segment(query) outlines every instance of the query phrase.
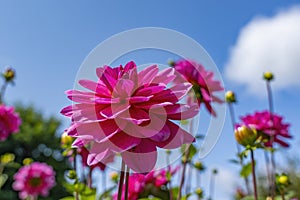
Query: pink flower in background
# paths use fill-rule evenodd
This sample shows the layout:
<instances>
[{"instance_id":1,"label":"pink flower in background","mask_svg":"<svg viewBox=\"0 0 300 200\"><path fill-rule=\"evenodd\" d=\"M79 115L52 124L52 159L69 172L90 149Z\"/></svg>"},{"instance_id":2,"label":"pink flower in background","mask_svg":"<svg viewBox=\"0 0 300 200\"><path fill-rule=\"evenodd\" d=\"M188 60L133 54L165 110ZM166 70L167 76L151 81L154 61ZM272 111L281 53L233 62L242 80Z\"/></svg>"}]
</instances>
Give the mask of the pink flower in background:
<instances>
[{"instance_id":1,"label":"pink flower in background","mask_svg":"<svg viewBox=\"0 0 300 200\"><path fill-rule=\"evenodd\" d=\"M222 88L220 81L214 80L214 73L211 71L206 71L204 67L200 64L194 61L190 60L180 60L176 62L175 62L173 66L175 69L177 71L182 75L184 79L192 84L195 95L199 105L199 107L201 103L204 103L209 112L214 116L216 116L216 114L211 105L212 102L223 103L223 101L212 93L225 90ZM176 82L181 82L181 80L176 78Z\"/></svg>"},{"instance_id":2,"label":"pink flower in background","mask_svg":"<svg viewBox=\"0 0 300 200\"><path fill-rule=\"evenodd\" d=\"M40 195L45 197L49 195L49 191L55 184L55 173L52 168L52 167L44 163L35 162L28 165L26 165L20 168L18 172L14 175L14 179L15 181L13 184L13 189L17 191L19 191L19 196L21 199L25 199L28 197L36 197Z\"/></svg>"},{"instance_id":3,"label":"pink flower in background","mask_svg":"<svg viewBox=\"0 0 300 200\"><path fill-rule=\"evenodd\" d=\"M90 152L87 159L88 165L93 165L100 162L106 164L116 153L120 153L123 160L130 168L137 172L142 173L151 171L155 165L157 157L157 147L168 149L177 148L186 143L193 143L194 137L177 125L174 121L188 119L194 117L198 112L198 105L179 103L182 99L192 87L191 83L183 82L170 87L166 86L175 79L174 68L169 68L160 72L156 65L150 66L138 72L134 62L128 62L125 67L121 66L114 68L107 66L97 68L96 72L99 79L95 82L88 80L80 80L79 84L91 91L86 91L70 90L66 92L68 98L77 103L63 109L61 113L71 118L72 124L67 130L68 135L77 138L73 145L79 147L87 143L91 144Z\"/></svg>"},{"instance_id":4,"label":"pink flower in background","mask_svg":"<svg viewBox=\"0 0 300 200\"><path fill-rule=\"evenodd\" d=\"M252 115L247 115L243 117L241 117L242 123L252 128L254 128L258 131L260 131L265 134L269 136L275 135L274 136L274 143L277 143L284 147L289 147L289 144L284 141L283 138L289 138L293 137L289 134L288 129L290 125L288 123L284 123L283 121L283 117L279 115L273 113L273 115L268 111L263 111L261 112L256 112ZM269 137L266 143L265 141L265 145L269 147L273 146L272 142Z\"/></svg>"},{"instance_id":5,"label":"pink flower in background","mask_svg":"<svg viewBox=\"0 0 300 200\"><path fill-rule=\"evenodd\" d=\"M11 134L19 131L19 127L21 123L21 119L19 117L18 113L15 112L13 107L9 107L2 104L0 104L0 141L2 141L4 140Z\"/></svg>"},{"instance_id":6,"label":"pink flower in background","mask_svg":"<svg viewBox=\"0 0 300 200\"><path fill-rule=\"evenodd\" d=\"M151 188L151 187L155 187L159 189L163 186L165 186L169 183L168 174L167 175L168 171L167 169L161 169L163 170L153 171L150 172L146 175L136 173L132 174L129 178L128 195L128 199L133 200L137 200L139 197L145 190L150 189L150 191L146 192L147 193L151 192ZM170 175L174 175L179 169L179 167L170 170ZM124 199L125 184L123 187L123 194L122 199ZM117 193L113 195L113 199L117 200ZM150 184L150 187L146 187L149 186Z\"/></svg>"}]
</instances>

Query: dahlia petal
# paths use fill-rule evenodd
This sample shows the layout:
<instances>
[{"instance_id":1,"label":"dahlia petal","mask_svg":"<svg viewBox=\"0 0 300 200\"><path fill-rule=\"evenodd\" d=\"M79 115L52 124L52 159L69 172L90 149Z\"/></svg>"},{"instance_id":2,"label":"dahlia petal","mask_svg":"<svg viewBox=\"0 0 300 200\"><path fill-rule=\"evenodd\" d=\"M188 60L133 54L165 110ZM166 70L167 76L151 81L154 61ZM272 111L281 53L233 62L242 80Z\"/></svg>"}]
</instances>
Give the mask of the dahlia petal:
<instances>
[{"instance_id":1,"label":"dahlia petal","mask_svg":"<svg viewBox=\"0 0 300 200\"><path fill-rule=\"evenodd\" d=\"M170 137L165 141L158 143L157 144L158 147L166 149L172 149L180 147L183 144L190 144L195 141L195 139L192 135L181 128L177 125L170 121L169 121L166 123L170 130Z\"/></svg>"},{"instance_id":2,"label":"dahlia petal","mask_svg":"<svg viewBox=\"0 0 300 200\"><path fill-rule=\"evenodd\" d=\"M153 109L152 112L154 112L158 114L164 114L167 113L169 119L176 120L183 120L191 118L198 114L199 110L199 108L197 104L188 105L182 104L177 104L173 105L168 105L163 108L166 110L162 113L160 112L163 110L159 109Z\"/></svg>"},{"instance_id":3,"label":"dahlia petal","mask_svg":"<svg viewBox=\"0 0 300 200\"><path fill-rule=\"evenodd\" d=\"M149 101L153 96L154 95L149 95L151 96L137 96L131 97L129 98L129 102L130 104L141 103Z\"/></svg>"},{"instance_id":4,"label":"dahlia petal","mask_svg":"<svg viewBox=\"0 0 300 200\"><path fill-rule=\"evenodd\" d=\"M146 139L140 143L140 144L135 147L133 151L126 151L121 154L122 158L129 168L133 170L138 173L146 173L151 171L154 167L156 163L157 157L157 151L155 145Z\"/></svg>"},{"instance_id":5,"label":"dahlia petal","mask_svg":"<svg viewBox=\"0 0 300 200\"><path fill-rule=\"evenodd\" d=\"M92 91L98 93L96 94L103 96L108 97L112 94L110 92L106 87L106 86L95 82L90 80L79 80L79 84L84 87Z\"/></svg>"},{"instance_id":6,"label":"dahlia petal","mask_svg":"<svg viewBox=\"0 0 300 200\"><path fill-rule=\"evenodd\" d=\"M151 137L149 138L152 140L156 142L160 142L165 141L169 138L171 133L170 134L170 130L168 126L166 124L159 132Z\"/></svg>"},{"instance_id":7,"label":"dahlia petal","mask_svg":"<svg viewBox=\"0 0 300 200\"><path fill-rule=\"evenodd\" d=\"M90 166L98 164L100 162L105 164L109 162L107 161L112 159L111 158L114 154L113 152L108 149L105 149L105 150L101 152L100 150L100 154L97 150L97 153L92 153L95 152L91 150L91 153L88 155L87 160L87 164ZM93 147L92 148L93 150Z\"/></svg>"},{"instance_id":8,"label":"dahlia petal","mask_svg":"<svg viewBox=\"0 0 300 200\"><path fill-rule=\"evenodd\" d=\"M153 65L144 69L138 73L138 84L141 85L150 84L157 74L158 73L158 69L157 65Z\"/></svg>"},{"instance_id":9,"label":"dahlia petal","mask_svg":"<svg viewBox=\"0 0 300 200\"><path fill-rule=\"evenodd\" d=\"M168 68L166 69L165 69L158 73L158 75L154 78L152 82L155 83L162 84L166 85L175 79L176 75L174 75L174 70L175 72L174 68Z\"/></svg>"},{"instance_id":10,"label":"dahlia petal","mask_svg":"<svg viewBox=\"0 0 300 200\"><path fill-rule=\"evenodd\" d=\"M126 79L122 79L117 82L113 92L113 96L115 96L126 97L131 96L132 91L134 87L134 82L130 80Z\"/></svg>"},{"instance_id":11,"label":"dahlia petal","mask_svg":"<svg viewBox=\"0 0 300 200\"><path fill-rule=\"evenodd\" d=\"M143 86L137 89L135 93L135 96L151 96L149 95L153 96L153 95L158 93L162 91L166 88L164 85L158 84L151 84L147 86Z\"/></svg>"},{"instance_id":12,"label":"dahlia petal","mask_svg":"<svg viewBox=\"0 0 300 200\"><path fill-rule=\"evenodd\" d=\"M116 105L112 104L111 106L104 109L100 111L100 115L101 115L107 119L112 119L116 117L123 112L129 109L130 108L130 104L129 103L125 103L123 104L114 104Z\"/></svg>"}]
</instances>

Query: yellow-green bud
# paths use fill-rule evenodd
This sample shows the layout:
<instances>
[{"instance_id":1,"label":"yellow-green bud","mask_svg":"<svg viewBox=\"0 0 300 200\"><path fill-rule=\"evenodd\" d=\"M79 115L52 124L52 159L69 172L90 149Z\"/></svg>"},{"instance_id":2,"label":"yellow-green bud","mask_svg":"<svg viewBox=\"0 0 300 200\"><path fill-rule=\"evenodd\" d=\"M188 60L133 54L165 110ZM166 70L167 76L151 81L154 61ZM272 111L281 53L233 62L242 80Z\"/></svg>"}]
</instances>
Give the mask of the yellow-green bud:
<instances>
[{"instance_id":1,"label":"yellow-green bud","mask_svg":"<svg viewBox=\"0 0 300 200\"><path fill-rule=\"evenodd\" d=\"M203 171L205 168L203 164L204 163L197 161L199 162L195 162L194 165L194 167L200 171Z\"/></svg>"},{"instance_id":2,"label":"yellow-green bud","mask_svg":"<svg viewBox=\"0 0 300 200\"><path fill-rule=\"evenodd\" d=\"M198 196L199 197L203 197L203 190L201 188L197 188L196 187L195 192Z\"/></svg>"},{"instance_id":3,"label":"yellow-green bud","mask_svg":"<svg viewBox=\"0 0 300 200\"><path fill-rule=\"evenodd\" d=\"M235 103L236 101L235 93L232 91L227 91L225 95L225 101L228 103Z\"/></svg>"},{"instance_id":4,"label":"yellow-green bud","mask_svg":"<svg viewBox=\"0 0 300 200\"><path fill-rule=\"evenodd\" d=\"M13 81L13 80L15 77L15 71L11 68L7 68L3 74L3 78L4 77L6 82L8 82Z\"/></svg>"},{"instance_id":5,"label":"yellow-green bud","mask_svg":"<svg viewBox=\"0 0 300 200\"><path fill-rule=\"evenodd\" d=\"M168 62L169 66L174 67L175 66L175 62L173 60L169 60Z\"/></svg>"},{"instance_id":6,"label":"yellow-green bud","mask_svg":"<svg viewBox=\"0 0 300 200\"><path fill-rule=\"evenodd\" d=\"M273 73L272 73L268 71L263 74L263 78L268 81L270 81L274 79L274 77Z\"/></svg>"},{"instance_id":7,"label":"yellow-green bud","mask_svg":"<svg viewBox=\"0 0 300 200\"><path fill-rule=\"evenodd\" d=\"M256 130L243 125L244 126L238 127L235 131L235 137L237 142L242 145L246 147L247 146L253 146L255 143L257 139L258 135Z\"/></svg>"},{"instance_id":8,"label":"yellow-green bud","mask_svg":"<svg viewBox=\"0 0 300 200\"><path fill-rule=\"evenodd\" d=\"M68 136L66 132L64 132L61 137L61 146L64 148L72 147L71 146L74 140L71 136Z\"/></svg>"},{"instance_id":9,"label":"yellow-green bud","mask_svg":"<svg viewBox=\"0 0 300 200\"><path fill-rule=\"evenodd\" d=\"M15 155L11 153L5 153L5 154L1 156L0 161L2 164L6 164L14 161L15 157Z\"/></svg>"},{"instance_id":10,"label":"yellow-green bud","mask_svg":"<svg viewBox=\"0 0 300 200\"><path fill-rule=\"evenodd\" d=\"M112 181L117 182L118 182L119 174L116 172L114 171L110 173L110 177Z\"/></svg>"},{"instance_id":11,"label":"yellow-green bud","mask_svg":"<svg viewBox=\"0 0 300 200\"><path fill-rule=\"evenodd\" d=\"M273 200L272 197L267 197L266 200Z\"/></svg>"},{"instance_id":12,"label":"yellow-green bud","mask_svg":"<svg viewBox=\"0 0 300 200\"><path fill-rule=\"evenodd\" d=\"M33 161L33 159L31 158L25 158L23 161L23 165L30 165Z\"/></svg>"},{"instance_id":13,"label":"yellow-green bud","mask_svg":"<svg viewBox=\"0 0 300 200\"><path fill-rule=\"evenodd\" d=\"M77 177L76 171L74 170L69 170L68 178L69 177L71 179L76 179Z\"/></svg>"},{"instance_id":14,"label":"yellow-green bud","mask_svg":"<svg viewBox=\"0 0 300 200\"><path fill-rule=\"evenodd\" d=\"M284 175L280 175L278 179L278 182L283 185L289 185L289 177L287 175L283 174Z\"/></svg>"},{"instance_id":15,"label":"yellow-green bud","mask_svg":"<svg viewBox=\"0 0 300 200\"><path fill-rule=\"evenodd\" d=\"M171 154L171 150L167 149L166 152L167 155L170 155Z\"/></svg>"}]
</instances>

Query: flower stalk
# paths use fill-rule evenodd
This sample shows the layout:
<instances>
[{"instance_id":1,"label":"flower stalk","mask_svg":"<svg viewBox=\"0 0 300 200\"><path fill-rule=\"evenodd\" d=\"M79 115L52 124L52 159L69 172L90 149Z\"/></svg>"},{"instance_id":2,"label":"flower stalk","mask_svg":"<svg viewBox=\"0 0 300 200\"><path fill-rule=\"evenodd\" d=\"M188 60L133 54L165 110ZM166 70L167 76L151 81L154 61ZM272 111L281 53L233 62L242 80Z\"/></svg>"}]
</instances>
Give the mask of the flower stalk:
<instances>
[{"instance_id":1,"label":"flower stalk","mask_svg":"<svg viewBox=\"0 0 300 200\"><path fill-rule=\"evenodd\" d=\"M124 182L125 168L125 164L123 160L122 159L121 169L119 182L118 191L118 200L121 200L122 198L122 187Z\"/></svg>"},{"instance_id":2,"label":"flower stalk","mask_svg":"<svg viewBox=\"0 0 300 200\"><path fill-rule=\"evenodd\" d=\"M256 176L255 169L255 162L253 149L250 149L251 159L252 172L253 184L254 196L254 200L257 200L258 199L257 190Z\"/></svg>"}]
</instances>

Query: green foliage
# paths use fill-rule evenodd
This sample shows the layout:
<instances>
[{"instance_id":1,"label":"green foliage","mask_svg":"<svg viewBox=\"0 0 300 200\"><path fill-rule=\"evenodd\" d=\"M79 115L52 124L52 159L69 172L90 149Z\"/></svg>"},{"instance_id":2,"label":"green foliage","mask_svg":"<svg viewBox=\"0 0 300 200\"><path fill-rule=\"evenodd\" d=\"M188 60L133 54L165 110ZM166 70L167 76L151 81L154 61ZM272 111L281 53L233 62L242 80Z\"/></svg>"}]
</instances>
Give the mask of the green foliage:
<instances>
[{"instance_id":1,"label":"green foliage","mask_svg":"<svg viewBox=\"0 0 300 200\"><path fill-rule=\"evenodd\" d=\"M12 188L13 176L17 171L19 167L23 165L23 160L26 158L31 158L35 161L44 162L52 166L56 173L56 185L50 192L49 197L39 197L39 199L56 200L69 195L69 193L63 188L64 174L69 167L67 159L62 156L62 150L60 146L60 138L58 135L57 131L61 123L59 120L54 117L45 117L32 106L25 107L21 105L17 105L16 110L19 114L22 120L22 124L19 133L11 135L6 141L0 142L0 155L4 155L6 153L10 153L15 155L15 162L18 165L6 166L4 169L3 174L7 174L8 178L0 191L1 200L5 200L18 199L17 193Z\"/></svg>"},{"instance_id":2,"label":"green foliage","mask_svg":"<svg viewBox=\"0 0 300 200\"><path fill-rule=\"evenodd\" d=\"M240 176L243 177L247 177L251 174L252 170L252 165L250 161L249 163L245 164L242 168L240 172Z\"/></svg>"}]
</instances>

